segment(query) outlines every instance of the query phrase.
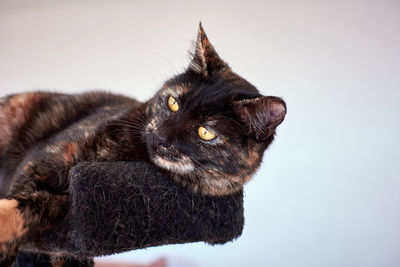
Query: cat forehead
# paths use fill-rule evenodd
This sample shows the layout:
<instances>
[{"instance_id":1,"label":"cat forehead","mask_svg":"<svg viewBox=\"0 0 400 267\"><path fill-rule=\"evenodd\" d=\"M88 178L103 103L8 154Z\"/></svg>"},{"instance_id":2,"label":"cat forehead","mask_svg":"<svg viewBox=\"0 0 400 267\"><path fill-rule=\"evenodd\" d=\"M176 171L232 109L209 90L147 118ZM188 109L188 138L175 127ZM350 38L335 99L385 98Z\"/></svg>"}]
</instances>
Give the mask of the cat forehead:
<instances>
[{"instance_id":1,"label":"cat forehead","mask_svg":"<svg viewBox=\"0 0 400 267\"><path fill-rule=\"evenodd\" d=\"M194 111L198 113L212 114L213 112L217 112L226 111L230 109L229 100L232 96L228 92L222 93L216 93L215 88L209 87L204 87L204 86L200 88L187 86L173 86L169 87L165 87L161 92L160 97L162 99L168 99L169 95L179 101L181 111L191 112Z\"/></svg>"}]
</instances>

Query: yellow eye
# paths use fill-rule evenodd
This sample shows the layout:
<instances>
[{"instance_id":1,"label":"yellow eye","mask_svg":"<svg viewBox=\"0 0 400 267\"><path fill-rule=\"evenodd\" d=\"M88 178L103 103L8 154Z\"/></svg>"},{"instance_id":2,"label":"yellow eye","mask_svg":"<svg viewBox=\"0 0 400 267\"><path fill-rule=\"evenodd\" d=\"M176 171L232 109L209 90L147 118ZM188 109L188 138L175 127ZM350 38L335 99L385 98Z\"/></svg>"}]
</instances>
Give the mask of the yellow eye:
<instances>
[{"instance_id":1,"label":"yellow eye","mask_svg":"<svg viewBox=\"0 0 400 267\"><path fill-rule=\"evenodd\" d=\"M215 138L216 137L215 133L212 132L208 130L204 127L203 128L202 126L198 128L198 135L204 140L211 140Z\"/></svg>"},{"instance_id":2,"label":"yellow eye","mask_svg":"<svg viewBox=\"0 0 400 267\"><path fill-rule=\"evenodd\" d=\"M169 96L168 101L168 107L169 107L171 111L175 112L179 110L179 105L177 101L171 96Z\"/></svg>"}]
</instances>

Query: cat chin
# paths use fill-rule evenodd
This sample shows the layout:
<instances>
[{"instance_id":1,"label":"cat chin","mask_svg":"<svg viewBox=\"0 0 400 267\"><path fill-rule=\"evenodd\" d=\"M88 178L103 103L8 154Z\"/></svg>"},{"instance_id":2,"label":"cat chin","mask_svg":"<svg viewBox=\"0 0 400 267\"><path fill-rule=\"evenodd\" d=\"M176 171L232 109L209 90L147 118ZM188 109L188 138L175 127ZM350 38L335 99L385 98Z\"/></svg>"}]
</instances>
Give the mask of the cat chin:
<instances>
[{"instance_id":1,"label":"cat chin","mask_svg":"<svg viewBox=\"0 0 400 267\"><path fill-rule=\"evenodd\" d=\"M161 157L157 155L157 156L152 157L152 161L159 167L178 174L188 174L194 171L194 166L191 160L187 157L183 157L178 161L172 161Z\"/></svg>"}]
</instances>

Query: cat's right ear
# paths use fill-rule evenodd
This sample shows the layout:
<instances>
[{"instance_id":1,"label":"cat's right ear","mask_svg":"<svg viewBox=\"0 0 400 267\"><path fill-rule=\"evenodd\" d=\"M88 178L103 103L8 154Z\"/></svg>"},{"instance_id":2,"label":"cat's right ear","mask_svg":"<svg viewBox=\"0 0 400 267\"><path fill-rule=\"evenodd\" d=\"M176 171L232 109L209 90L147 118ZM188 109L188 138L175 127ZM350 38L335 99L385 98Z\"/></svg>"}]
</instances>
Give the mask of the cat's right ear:
<instances>
[{"instance_id":1,"label":"cat's right ear","mask_svg":"<svg viewBox=\"0 0 400 267\"><path fill-rule=\"evenodd\" d=\"M227 64L221 59L208 39L200 22L199 26L198 37L197 35L196 45L194 53L193 58L189 66L189 70L191 70L202 75L202 76L206 76L214 72L229 68Z\"/></svg>"},{"instance_id":2,"label":"cat's right ear","mask_svg":"<svg viewBox=\"0 0 400 267\"><path fill-rule=\"evenodd\" d=\"M247 126L249 135L253 137L258 141L264 141L275 132L276 127L283 122L286 114L286 106L285 102L281 99L277 97L269 96L261 96L256 98L250 99L246 99L238 101L234 103L234 109L236 113L242 121Z\"/></svg>"}]
</instances>

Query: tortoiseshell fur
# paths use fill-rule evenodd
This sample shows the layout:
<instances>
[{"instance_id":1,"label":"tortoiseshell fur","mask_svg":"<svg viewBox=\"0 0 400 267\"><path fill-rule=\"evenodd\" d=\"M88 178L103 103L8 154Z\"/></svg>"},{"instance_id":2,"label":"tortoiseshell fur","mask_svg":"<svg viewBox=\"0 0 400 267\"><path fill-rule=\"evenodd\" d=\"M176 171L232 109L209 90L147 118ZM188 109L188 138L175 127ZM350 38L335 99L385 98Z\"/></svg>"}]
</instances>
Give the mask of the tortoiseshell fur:
<instances>
[{"instance_id":1,"label":"tortoiseshell fur","mask_svg":"<svg viewBox=\"0 0 400 267\"><path fill-rule=\"evenodd\" d=\"M263 153L273 140L276 127L282 122L286 113L286 105L280 98L262 96L255 87L233 72L225 62L220 59L200 26L195 53L189 68L182 74L169 79L153 98L143 103L128 97L102 92L94 92L77 95L37 92L12 95L0 100L0 164L1 172L0 189L4 199L0 201L0 228L5 229L0 231L0 266L12 265L19 247L26 238L58 223L63 220L68 204L69 170L79 162L90 161L119 161L140 160L153 164L176 181L191 190L210 195L221 196L238 191L251 177L260 165ZM204 126L216 133L217 137L209 142L198 137L197 128ZM168 107L166 99L172 95L179 103L179 110L173 113Z\"/></svg>"}]
</instances>

